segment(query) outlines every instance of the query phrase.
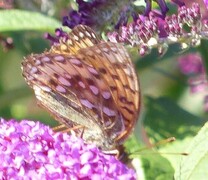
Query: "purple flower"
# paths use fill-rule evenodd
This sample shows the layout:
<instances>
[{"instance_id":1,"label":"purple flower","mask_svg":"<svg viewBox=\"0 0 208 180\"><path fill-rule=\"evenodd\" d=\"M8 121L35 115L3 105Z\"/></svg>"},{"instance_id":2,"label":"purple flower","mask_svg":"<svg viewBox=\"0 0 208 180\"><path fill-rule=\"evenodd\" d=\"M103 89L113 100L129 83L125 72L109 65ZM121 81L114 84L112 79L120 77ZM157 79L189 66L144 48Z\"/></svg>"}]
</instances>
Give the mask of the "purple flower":
<instances>
[{"instance_id":1,"label":"purple flower","mask_svg":"<svg viewBox=\"0 0 208 180\"><path fill-rule=\"evenodd\" d=\"M183 56L181 56L178 60L179 67L182 73L188 76L189 78L188 82L190 86L191 92L193 93L200 92L206 89L207 83L205 72L205 70L202 63L202 60L199 54L194 53L190 53L190 54Z\"/></svg>"},{"instance_id":2,"label":"purple flower","mask_svg":"<svg viewBox=\"0 0 208 180\"><path fill-rule=\"evenodd\" d=\"M68 16L63 17L63 25L73 29L76 25L81 24L87 25L99 31L100 31L107 27L107 26L111 26L113 24L117 27L121 25L123 25L127 22L128 18L133 12L133 3L131 3L135 0L128 0L122 1L118 0L114 1L106 0L93 0L88 2L81 0L76 0L76 1L78 5L78 10L72 10L70 11Z\"/></svg>"},{"instance_id":3,"label":"purple flower","mask_svg":"<svg viewBox=\"0 0 208 180\"><path fill-rule=\"evenodd\" d=\"M185 5L186 4L182 1L180 0L170 0L179 6L180 7Z\"/></svg>"},{"instance_id":4,"label":"purple flower","mask_svg":"<svg viewBox=\"0 0 208 180\"><path fill-rule=\"evenodd\" d=\"M178 8L178 13L167 16L163 19L156 11L151 11L148 16L139 16L135 21L128 24L120 27L118 31L108 33L108 39L113 42L117 42L126 44L139 49L140 55L144 55L149 53L152 48L158 48L159 53L163 54L166 52L168 45L178 42L187 47L193 46L197 46L200 44L201 38L207 38L208 36L207 29L208 31L208 21L202 19L202 15L201 13L199 4L193 3L191 8L184 6ZM190 28L183 28L188 27Z\"/></svg>"},{"instance_id":5,"label":"purple flower","mask_svg":"<svg viewBox=\"0 0 208 180\"><path fill-rule=\"evenodd\" d=\"M202 63L202 60L199 54L193 53L189 53L188 55L182 56L178 59L179 65L179 67L182 73L186 75L202 74L205 71Z\"/></svg>"},{"instance_id":6,"label":"purple flower","mask_svg":"<svg viewBox=\"0 0 208 180\"><path fill-rule=\"evenodd\" d=\"M94 0L87 2L86 2L82 0L76 0L76 1L78 5L78 10L70 10L68 16L63 17L62 25L71 28L71 29L80 24L82 24L86 25L99 32L102 32L112 27L116 29L123 25L126 25L128 20L131 15L133 19L137 19L137 13L135 13L133 6L133 2L136 0L126 0L122 1L118 0L117 1L105 0ZM56 30L56 34L55 37L47 33L45 36L46 39L50 40L52 44L54 44L58 43L60 37L65 37L66 32L65 32L60 28Z\"/></svg>"},{"instance_id":7,"label":"purple flower","mask_svg":"<svg viewBox=\"0 0 208 180\"><path fill-rule=\"evenodd\" d=\"M166 0L153 0L154 1L158 4L161 10L162 16L160 17L164 18L166 15L166 14L169 10L169 9L165 1ZM152 0L146 0L145 0L146 4L146 6L144 14L146 16L150 15L148 14L152 11L152 7L151 3L152 5ZM185 3L183 1L179 0L170 0L179 6L180 7L185 5Z\"/></svg>"},{"instance_id":8,"label":"purple flower","mask_svg":"<svg viewBox=\"0 0 208 180\"><path fill-rule=\"evenodd\" d=\"M202 60L200 55L195 53L190 53L190 54L180 57L178 60L179 67L182 73L188 76L188 82L190 89L191 93L203 92L208 93L208 88L207 90L208 84L207 77L205 73L205 70L203 65ZM205 96L204 101L204 110L207 111L208 111L208 96Z\"/></svg>"},{"instance_id":9,"label":"purple flower","mask_svg":"<svg viewBox=\"0 0 208 180\"><path fill-rule=\"evenodd\" d=\"M136 9L134 4L132 3L136 0L122 0L124 1L116 0L112 1L108 0L93 0L89 2L86 2L82 0L76 0L76 1L78 5L78 10L70 10L69 15L64 17L63 20L63 25L72 28L79 24L84 24L89 26L96 30L101 31L106 27L110 26L111 27L113 23L115 28L115 29L119 29L120 26L125 25L126 25L128 21L130 16L132 16L134 20L137 15L137 13L139 13L134 10ZM165 2L165 0L156 0L161 10L162 15L164 18L168 10L168 8ZM152 8L151 5L152 0L145 0L146 4L144 15L148 16Z\"/></svg>"},{"instance_id":10,"label":"purple flower","mask_svg":"<svg viewBox=\"0 0 208 180\"><path fill-rule=\"evenodd\" d=\"M207 90L208 83L205 74L200 74L202 75L198 75L194 77L190 77L188 80L188 85L189 83L191 93L204 92L208 91Z\"/></svg>"},{"instance_id":11,"label":"purple flower","mask_svg":"<svg viewBox=\"0 0 208 180\"><path fill-rule=\"evenodd\" d=\"M169 9L168 8L165 2L165 0L155 0L158 4L161 10L162 16L165 17L167 12L168 12ZM146 16L148 16L152 9L151 4L152 0L145 0L146 4L146 6L144 14Z\"/></svg>"},{"instance_id":12,"label":"purple flower","mask_svg":"<svg viewBox=\"0 0 208 180\"><path fill-rule=\"evenodd\" d=\"M140 55L143 55L147 53L147 52L151 47L151 43L154 43L155 45L154 40L156 40L158 37L158 20L156 16L155 18L155 13L153 12L151 12L148 17L146 16L142 16L140 15L136 21L128 24L127 26L122 26L117 33L116 31L108 33L108 39L112 42L119 42L130 45L133 47L138 47Z\"/></svg>"},{"instance_id":13,"label":"purple flower","mask_svg":"<svg viewBox=\"0 0 208 180\"><path fill-rule=\"evenodd\" d=\"M164 0L157 0L162 12L162 15L156 11L151 11L151 0L146 0L147 8L145 12L149 16L140 15L139 13L135 13L132 3L135 0L127 1L112 1L104 0L100 1L96 0L88 2L81 0L77 0L79 7L78 11L71 11L68 16L63 18L63 25L72 28L78 24L85 24L100 32L114 24L116 30L108 33L107 36L110 41L121 43L135 47L138 49L140 55L144 55L150 52L152 48L157 48L160 55L163 55L167 51L169 44L179 43L185 47L198 46L200 43L202 38L208 38L208 20L203 19L199 4L193 3L191 7L186 7L182 1L173 1L179 5L178 14L174 14L164 17L168 9ZM62 37L67 37L66 33L61 28L56 30L56 36L54 37L49 34L45 36L54 44L59 43L59 39ZM132 16L132 21L129 23L129 16ZM113 8L114 8L114 11L108 11ZM115 4L117 5L115 9ZM190 28L183 28L188 27Z\"/></svg>"},{"instance_id":14,"label":"purple flower","mask_svg":"<svg viewBox=\"0 0 208 180\"><path fill-rule=\"evenodd\" d=\"M207 0L194 0L196 1L190 0L186 0L185 2L185 6L189 8L192 6L193 2L197 3L198 5L199 3L201 13L202 15L202 19L207 19L208 15L207 17L208 13L208 10L206 4L207 6Z\"/></svg>"},{"instance_id":15,"label":"purple flower","mask_svg":"<svg viewBox=\"0 0 208 180\"><path fill-rule=\"evenodd\" d=\"M125 165L118 161L114 156L106 155L93 145L85 144L81 139L74 136L71 136L65 133L54 133L49 127L37 122L22 120L20 123L14 120L6 121L1 118L0 127L0 161L1 159L0 168L0 179L22 179L23 176L29 179L95 179L136 179L135 173L132 169L128 169Z\"/></svg>"},{"instance_id":16,"label":"purple flower","mask_svg":"<svg viewBox=\"0 0 208 180\"><path fill-rule=\"evenodd\" d=\"M52 45L57 44L59 44L59 38L65 38L63 37L67 38L68 37L67 33L60 28L57 28L55 31L55 36L50 35L52 34L46 33L45 32L44 38L49 40L50 41Z\"/></svg>"}]
</instances>

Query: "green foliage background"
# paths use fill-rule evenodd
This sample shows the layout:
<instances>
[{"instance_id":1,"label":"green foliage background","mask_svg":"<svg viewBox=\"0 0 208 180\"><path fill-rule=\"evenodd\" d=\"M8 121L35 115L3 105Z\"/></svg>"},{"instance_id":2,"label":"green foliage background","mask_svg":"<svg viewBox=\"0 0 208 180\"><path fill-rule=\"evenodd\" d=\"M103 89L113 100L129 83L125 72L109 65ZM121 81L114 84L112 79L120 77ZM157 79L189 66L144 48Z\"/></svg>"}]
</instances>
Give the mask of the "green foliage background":
<instances>
[{"instance_id":1,"label":"green foliage background","mask_svg":"<svg viewBox=\"0 0 208 180\"><path fill-rule=\"evenodd\" d=\"M206 66L208 60L206 50L207 41L203 41L202 45L196 49L190 49L184 52L178 52L178 45L172 45L164 56L160 57L155 50L145 57L139 57L138 53L132 50L129 50L136 67L140 81L140 86L142 94L142 104L140 117L134 133L125 144L128 151L132 153L133 160L138 159L141 164L135 163L135 169L138 171L139 179L153 179L162 180L173 179L175 172L175 179L193 179L195 178L206 179L207 175L207 147L208 142L207 129L207 125L201 130L197 137L195 137L206 121L207 115L203 110L203 100L204 94L190 94L186 78L179 71L177 60L178 57L184 54L197 51L202 53ZM0 35L6 37L12 37L14 42L14 48L6 51L0 46L0 117L7 119L14 118L18 120L24 119L37 120L52 126L58 125L49 114L36 105L35 97L32 91L26 84L21 73L21 63L24 57L31 53L40 53L49 47L49 42L43 38L44 32L54 33L55 28L61 27L61 15L63 11L69 9L70 2L64 1L60 1L54 4L54 12L51 16L48 11L43 12L37 7L25 7L17 3L18 10L0 10ZM152 148L152 149L140 151L141 148L173 136L177 138L175 142L163 144ZM189 152L188 156L184 157L179 154L185 152ZM196 147L197 151L191 154ZM187 149L190 145L191 150ZM203 153L199 156L202 151L203 148Z\"/></svg>"}]
</instances>

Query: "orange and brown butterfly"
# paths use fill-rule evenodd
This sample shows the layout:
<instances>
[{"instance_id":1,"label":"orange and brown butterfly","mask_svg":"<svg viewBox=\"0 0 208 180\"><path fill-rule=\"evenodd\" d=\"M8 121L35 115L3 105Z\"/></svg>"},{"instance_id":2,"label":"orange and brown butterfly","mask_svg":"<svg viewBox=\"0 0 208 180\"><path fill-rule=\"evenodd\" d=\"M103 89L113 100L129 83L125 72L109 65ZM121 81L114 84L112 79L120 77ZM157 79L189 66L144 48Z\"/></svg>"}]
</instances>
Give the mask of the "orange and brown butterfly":
<instances>
[{"instance_id":1,"label":"orange and brown butterfly","mask_svg":"<svg viewBox=\"0 0 208 180\"><path fill-rule=\"evenodd\" d=\"M132 131L138 118L140 106L140 93L137 76L129 55L126 49L121 44L101 41L92 29L87 26L82 25L78 25L64 38L60 38L59 43L52 46L50 50L40 54L34 54L25 58L22 64L23 74L27 82L34 91L39 104L52 114L57 121L69 128L80 126L84 128L75 129L75 133L80 136L88 143L94 143L104 151L108 151L116 149L129 135Z\"/></svg>"}]
</instances>

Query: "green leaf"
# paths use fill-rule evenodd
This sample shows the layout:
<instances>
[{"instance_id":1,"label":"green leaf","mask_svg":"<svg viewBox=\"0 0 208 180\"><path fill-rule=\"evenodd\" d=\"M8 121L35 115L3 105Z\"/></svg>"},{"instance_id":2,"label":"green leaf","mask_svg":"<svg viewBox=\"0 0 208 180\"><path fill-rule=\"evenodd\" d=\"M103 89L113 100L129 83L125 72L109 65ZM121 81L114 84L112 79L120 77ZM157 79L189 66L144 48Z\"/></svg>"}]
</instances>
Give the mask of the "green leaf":
<instances>
[{"instance_id":1,"label":"green leaf","mask_svg":"<svg viewBox=\"0 0 208 180\"><path fill-rule=\"evenodd\" d=\"M35 12L19 10L14 10L1 10L0 13L0 32L12 31L29 30L33 30L49 32L54 32L55 28L57 28L61 26L61 23L58 21L48 16Z\"/></svg>"},{"instance_id":2,"label":"green leaf","mask_svg":"<svg viewBox=\"0 0 208 180\"><path fill-rule=\"evenodd\" d=\"M206 180L208 176L208 170L207 172L208 166L208 123L206 123L201 129L194 139L191 142L189 146L186 150L189 154L188 156L182 158L177 168L174 176L175 178L175 180L196 180L194 179Z\"/></svg>"},{"instance_id":3,"label":"green leaf","mask_svg":"<svg viewBox=\"0 0 208 180\"><path fill-rule=\"evenodd\" d=\"M154 98L148 97L145 100L147 111L146 110L146 115L144 119L145 128L149 136L156 142L160 141L161 139L165 139L173 136L177 139L183 139L188 137L193 137L204 123L204 120L197 116L190 113L183 109L179 106L173 101L165 97L158 98Z\"/></svg>"},{"instance_id":4,"label":"green leaf","mask_svg":"<svg viewBox=\"0 0 208 180\"><path fill-rule=\"evenodd\" d=\"M142 179L151 180L151 179L160 180L172 179L172 178L174 174L174 170L171 164L168 160L168 159L163 157L158 153L152 150L145 147L138 141L134 135L132 135L125 143L125 152L129 153L128 154L128 157L130 160L133 159L132 162L133 166L136 170L138 175L138 179Z\"/></svg>"},{"instance_id":5,"label":"green leaf","mask_svg":"<svg viewBox=\"0 0 208 180\"><path fill-rule=\"evenodd\" d=\"M7 92L2 94L1 92L0 96L0 100L1 100L0 106L0 110L7 106L12 104L14 102L26 96L31 94L31 91L27 88L26 87L26 86L18 88L12 90L8 90Z\"/></svg>"},{"instance_id":6,"label":"green leaf","mask_svg":"<svg viewBox=\"0 0 208 180\"><path fill-rule=\"evenodd\" d=\"M163 180L172 179L174 172L174 170L171 165L169 161L158 154L147 154L147 156L145 156L143 155L145 154L141 155L142 159L142 163L145 173L146 180L153 180L151 179L158 180Z\"/></svg>"},{"instance_id":7,"label":"green leaf","mask_svg":"<svg viewBox=\"0 0 208 180\"><path fill-rule=\"evenodd\" d=\"M135 135L131 135L128 139L128 140L124 142L125 151L128 153L130 158L134 158L134 153L137 153L141 148L142 147L140 143L136 138Z\"/></svg>"}]
</instances>

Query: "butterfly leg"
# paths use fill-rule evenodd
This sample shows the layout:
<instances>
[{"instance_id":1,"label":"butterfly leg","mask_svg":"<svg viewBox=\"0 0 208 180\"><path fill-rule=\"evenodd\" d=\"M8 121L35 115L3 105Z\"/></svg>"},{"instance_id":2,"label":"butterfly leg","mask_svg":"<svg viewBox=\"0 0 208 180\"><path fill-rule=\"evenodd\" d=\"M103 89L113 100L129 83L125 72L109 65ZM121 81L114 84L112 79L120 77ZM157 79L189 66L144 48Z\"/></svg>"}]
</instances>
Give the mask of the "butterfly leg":
<instances>
[{"instance_id":1,"label":"butterfly leg","mask_svg":"<svg viewBox=\"0 0 208 180\"><path fill-rule=\"evenodd\" d=\"M63 124L57 126L51 129L56 132L61 131L61 129L65 128L66 126Z\"/></svg>"}]
</instances>

